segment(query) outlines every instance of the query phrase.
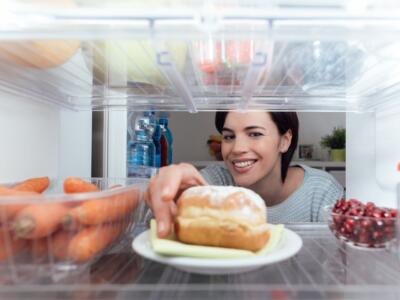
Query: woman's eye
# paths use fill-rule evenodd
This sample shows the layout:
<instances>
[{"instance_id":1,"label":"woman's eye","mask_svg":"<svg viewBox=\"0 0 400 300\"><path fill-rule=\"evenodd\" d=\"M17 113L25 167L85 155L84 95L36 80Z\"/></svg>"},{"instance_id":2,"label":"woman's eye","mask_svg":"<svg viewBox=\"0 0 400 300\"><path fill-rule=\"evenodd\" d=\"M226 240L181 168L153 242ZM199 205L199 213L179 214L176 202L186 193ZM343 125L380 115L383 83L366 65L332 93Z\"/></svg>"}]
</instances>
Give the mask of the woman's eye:
<instances>
[{"instance_id":1,"label":"woman's eye","mask_svg":"<svg viewBox=\"0 0 400 300\"><path fill-rule=\"evenodd\" d=\"M232 135L224 135L223 138L223 140L228 141L233 139L235 137Z\"/></svg>"},{"instance_id":2,"label":"woman's eye","mask_svg":"<svg viewBox=\"0 0 400 300\"><path fill-rule=\"evenodd\" d=\"M256 137L263 136L263 134L259 132L253 132L249 133L249 136L252 137Z\"/></svg>"}]
</instances>

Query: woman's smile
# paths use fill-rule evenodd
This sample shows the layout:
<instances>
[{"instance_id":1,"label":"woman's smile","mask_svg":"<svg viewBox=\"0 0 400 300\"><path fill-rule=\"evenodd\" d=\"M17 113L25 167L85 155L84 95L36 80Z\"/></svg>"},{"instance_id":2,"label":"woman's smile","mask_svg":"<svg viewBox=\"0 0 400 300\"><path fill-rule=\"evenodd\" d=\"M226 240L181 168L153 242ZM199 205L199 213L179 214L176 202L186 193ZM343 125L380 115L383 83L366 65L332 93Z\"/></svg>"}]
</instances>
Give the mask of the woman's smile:
<instances>
[{"instance_id":1,"label":"woman's smile","mask_svg":"<svg viewBox=\"0 0 400 300\"><path fill-rule=\"evenodd\" d=\"M243 158L245 159L236 159L231 161L232 164L234 168L234 171L240 173L245 173L251 170L254 166L258 160L256 159L249 159Z\"/></svg>"}]
</instances>

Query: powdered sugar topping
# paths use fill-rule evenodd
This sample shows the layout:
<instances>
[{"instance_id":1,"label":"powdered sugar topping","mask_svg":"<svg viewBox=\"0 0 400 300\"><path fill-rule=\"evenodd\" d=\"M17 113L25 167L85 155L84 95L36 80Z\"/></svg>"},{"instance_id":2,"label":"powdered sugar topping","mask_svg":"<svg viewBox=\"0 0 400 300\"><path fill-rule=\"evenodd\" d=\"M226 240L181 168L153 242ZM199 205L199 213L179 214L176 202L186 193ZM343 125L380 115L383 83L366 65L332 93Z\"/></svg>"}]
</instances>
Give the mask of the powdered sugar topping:
<instances>
[{"instance_id":1,"label":"powdered sugar topping","mask_svg":"<svg viewBox=\"0 0 400 300\"><path fill-rule=\"evenodd\" d=\"M256 193L251 190L245 188L232 186L196 186L186 189L182 195L183 196L190 196L209 197L211 204L217 206L222 203L225 197L229 196L231 194L238 192L242 192L244 195L244 199L246 198L252 200L254 204L256 204L262 211L266 212L266 208L264 200Z\"/></svg>"}]
</instances>

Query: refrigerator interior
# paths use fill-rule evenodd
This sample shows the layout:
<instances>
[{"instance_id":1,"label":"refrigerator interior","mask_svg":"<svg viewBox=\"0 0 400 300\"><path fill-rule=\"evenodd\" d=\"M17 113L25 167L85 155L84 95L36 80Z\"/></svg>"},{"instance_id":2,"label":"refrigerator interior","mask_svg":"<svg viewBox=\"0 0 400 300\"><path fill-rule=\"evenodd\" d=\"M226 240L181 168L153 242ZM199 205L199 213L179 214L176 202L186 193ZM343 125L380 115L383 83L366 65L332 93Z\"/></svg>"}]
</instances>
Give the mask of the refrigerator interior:
<instances>
[{"instance_id":1,"label":"refrigerator interior","mask_svg":"<svg viewBox=\"0 0 400 300\"><path fill-rule=\"evenodd\" d=\"M77 0L45 5L40 1L1 1L0 21L0 138L4 143L0 149L0 178L2 182L16 181L28 177L44 175L61 178L72 175L91 178L94 151L99 150L92 140L98 138L102 144L100 161L104 177L126 177L126 149L127 115L129 111L185 111L189 112L227 110L326 111L347 113L346 162L346 198L356 198L364 202L371 201L383 206L397 207L397 185L400 181L400 140L397 135L400 128L400 8L394 1L268 1L145 1L105 1ZM93 136L92 119L94 113L100 113L103 127L100 138ZM316 286L314 277L305 284ZM284 283L292 282L283 278Z\"/></svg>"}]
</instances>

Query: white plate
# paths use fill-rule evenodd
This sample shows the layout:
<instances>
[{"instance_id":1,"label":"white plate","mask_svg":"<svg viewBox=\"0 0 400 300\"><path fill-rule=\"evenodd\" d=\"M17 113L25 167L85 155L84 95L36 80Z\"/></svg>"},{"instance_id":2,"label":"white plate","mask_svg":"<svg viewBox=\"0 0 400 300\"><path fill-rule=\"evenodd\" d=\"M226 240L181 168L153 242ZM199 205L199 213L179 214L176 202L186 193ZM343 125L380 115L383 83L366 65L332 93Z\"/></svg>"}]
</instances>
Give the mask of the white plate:
<instances>
[{"instance_id":1,"label":"white plate","mask_svg":"<svg viewBox=\"0 0 400 300\"><path fill-rule=\"evenodd\" d=\"M227 259L204 259L198 258L165 256L159 255L153 251L150 240L150 230L145 231L135 238L132 244L133 249L140 255L145 258L161 263L172 266L176 268L187 272L203 274L232 274L245 272L257 269L263 266L285 260L295 255L302 248L302 239L294 232L286 228L284 228L283 234L279 245L274 249L264 255L245 258Z\"/></svg>"}]
</instances>

